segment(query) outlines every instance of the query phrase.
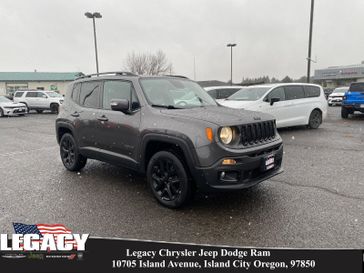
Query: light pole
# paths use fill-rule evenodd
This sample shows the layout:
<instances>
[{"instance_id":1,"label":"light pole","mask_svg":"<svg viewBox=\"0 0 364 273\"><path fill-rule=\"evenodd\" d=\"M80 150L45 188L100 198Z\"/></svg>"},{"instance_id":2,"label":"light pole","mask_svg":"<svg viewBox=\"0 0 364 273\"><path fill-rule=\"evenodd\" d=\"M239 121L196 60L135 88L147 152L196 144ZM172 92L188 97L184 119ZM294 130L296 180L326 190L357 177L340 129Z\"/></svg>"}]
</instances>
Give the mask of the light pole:
<instances>
[{"instance_id":1,"label":"light pole","mask_svg":"<svg viewBox=\"0 0 364 273\"><path fill-rule=\"evenodd\" d=\"M90 13L92 12L86 12L85 15L88 18L92 19L93 21L94 40L95 51L96 63L96 69L98 75L99 73L98 54L97 47L96 27L95 22L95 18L102 18L102 15L98 12Z\"/></svg>"},{"instance_id":2,"label":"light pole","mask_svg":"<svg viewBox=\"0 0 364 273\"><path fill-rule=\"evenodd\" d=\"M231 74L230 81L231 85L233 84L232 80L233 76L231 75L233 75L232 68L232 60L233 62L232 57L233 59L232 55L232 51L233 47L234 47L238 44L229 43L228 45L227 43L227 47L230 47L231 52L230 56L231 54L231 58L230 62L231 60L230 73Z\"/></svg>"},{"instance_id":3,"label":"light pole","mask_svg":"<svg viewBox=\"0 0 364 273\"><path fill-rule=\"evenodd\" d=\"M314 0L311 0L311 6L310 21L309 38L308 50L307 65L307 83L310 83L310 79L311 61L311 55L312 37L313 24L314 8Z\"/></svg>"}]
</instances>

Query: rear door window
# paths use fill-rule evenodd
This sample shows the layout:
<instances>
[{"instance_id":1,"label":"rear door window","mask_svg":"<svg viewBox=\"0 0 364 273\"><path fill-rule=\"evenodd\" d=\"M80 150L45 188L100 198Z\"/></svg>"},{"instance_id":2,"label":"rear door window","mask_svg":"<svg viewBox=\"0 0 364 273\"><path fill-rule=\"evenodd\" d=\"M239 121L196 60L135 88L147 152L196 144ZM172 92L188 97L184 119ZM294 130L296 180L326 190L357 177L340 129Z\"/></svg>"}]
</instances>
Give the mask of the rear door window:
<instances>
[{"instance_id":1,"label":"rear door window","mask_svg":"<svg viewBox=\"0 0 364 273\"><path fill-rule=\"evenodd\" d=\"M352 83L350 86L350 87L349 91L354 92L364 92L364 83Z\"/></svg>"},{"instance_id":2,"label":"rear door window","mask_svg":"<svg viewBox=\"0 0 364 273\"><path fill-rule=\"evenodd\" d=\"M286 100L291 100L300 99L305 97L303 86L295 85L291 85L293 86L286 86L284 87Z\"/></svg>"},{"instance_id":3,"label":"rear door window","mask_svg":"<svg viewBox=\"0 0 364 273\"><path fill-rule=\"evenodd\" d=\"M320 95L320 88L316 86L304 86L304 89L306 97L319 97Z\"/></svg>"},{"instance_id":4,"label":"rear door window","mask_svg":"<svg viewBox=\"0 0 364 273\"><path fill-rule=\"evenodd\" d=\"M100 106L100 100L101 82L99 81L90 81L88 82L83 82L81 85L80 101L80 105L90 108L99 108Z\"/></svg>"},{"instance_id":5,"label":"rear door window","mask_svg":"<svg viewBox=\"0 0 364 273\"><path fill-rule=\"evenodd\" d=\"M30 98L34 98L37 97L37 92L27 92L26 97Z\"/></svg>"}]
</instances>

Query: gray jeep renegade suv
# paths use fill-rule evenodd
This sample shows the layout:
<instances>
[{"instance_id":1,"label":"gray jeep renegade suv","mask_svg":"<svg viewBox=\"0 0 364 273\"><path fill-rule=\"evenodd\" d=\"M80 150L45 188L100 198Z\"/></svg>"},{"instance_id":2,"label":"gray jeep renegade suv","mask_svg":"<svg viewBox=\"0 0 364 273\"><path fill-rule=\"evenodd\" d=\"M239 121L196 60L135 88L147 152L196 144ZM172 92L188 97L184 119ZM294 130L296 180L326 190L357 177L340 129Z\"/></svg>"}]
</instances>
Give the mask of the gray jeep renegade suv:
<instances>
[{"instance_id":1,"label":"gray jeep renegade suv","mask_svg":"<svg viewBox=\"0 0 364 273\"><path fill-rule=\"evenodd\" d=\"M281 166L283 153L282 141L277 131L273 117L264 113L226 108L218 105L198 84L186 78L169 76L137 76L127 72L114 72L84 76L71 83L58 117L56 121L57 140L60 145L60 153L63 164L69 171L78 171L84 167L88 158L95 159L130 168L145 174L154 196L163 205L173 208L179 207L189 200L196 189L203 191L220 190L236 190L253 186L282 172Z\"/></svg>"}]
</instances>

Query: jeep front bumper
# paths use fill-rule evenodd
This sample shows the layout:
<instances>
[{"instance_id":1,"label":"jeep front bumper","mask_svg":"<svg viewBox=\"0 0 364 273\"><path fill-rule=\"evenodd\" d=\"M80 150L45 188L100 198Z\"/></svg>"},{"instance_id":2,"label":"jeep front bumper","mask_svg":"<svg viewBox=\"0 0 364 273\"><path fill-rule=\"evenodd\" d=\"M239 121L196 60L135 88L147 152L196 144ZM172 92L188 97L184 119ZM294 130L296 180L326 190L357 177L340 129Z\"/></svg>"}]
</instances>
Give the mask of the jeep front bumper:
<instances>
[{"instance_id":1,"label":"jeep front bumper","mask_svg":"<svg viewBox=\"0 0 364 273\"><path fill-rule=\"evenodd\" d=\"M235 160L236 164L230 165L222 165L223 159L220 160L211 166L196 168L196 172L198 176L195 180L199 189L203 191L230 190L236 190L250 187L255 185L274 176L283 172L282 166L283 150L283 144L279 143L268 150L265 150L256 154L252 153L234 157L228 157ZM274 165L269 167L271 168L266 171L266 164L267 160L273 158L274 158Z\"/></svg>"},{"instance_id":2,"label":"jeep front bumper","mask_svg":"<svg viewBox=\"0 0 364 273\"><path fill-rule=\"evenodd\" d=\"M348 104L344 103L343 102L342 107L347 109L352 112L356 111L360 111L360 112L364 113L364 102L361 104L357 103L353 104Z\"/></svg>"}]
</instances>

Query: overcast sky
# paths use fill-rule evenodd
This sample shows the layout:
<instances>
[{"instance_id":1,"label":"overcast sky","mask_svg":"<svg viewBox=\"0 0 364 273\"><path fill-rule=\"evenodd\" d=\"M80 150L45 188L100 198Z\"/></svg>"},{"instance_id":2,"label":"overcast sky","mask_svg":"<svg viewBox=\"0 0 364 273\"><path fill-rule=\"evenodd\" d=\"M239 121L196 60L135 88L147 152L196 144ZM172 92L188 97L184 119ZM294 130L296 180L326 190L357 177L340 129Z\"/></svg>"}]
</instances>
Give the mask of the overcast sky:
<instances>
[{"instance_id":1,"label":"overcast sky","mask_svg":"<svg viewBox=\"0 0 364 273\"><path fill-rule=\"evenodd\" d=\"M234 81L239 82L244 77L256 77L266 75L282 78L287 75L296 78L306 74L307 46L309 23L310 0L121 0L1 0L0 5L1 30L0 49L0 71L80 71L87 73L95 73L95 62L93 42L92 21L84 16L85 11L98 11L102 13L103 18L97 20L100 71L114 71L123 68L126 56L131 52L153 52L159 49L163 50L173 65L175 73L193 78L193 61L195 56L197 80L217 79L227 81L230 77L230 52L225 44L232 42L239 44L234 49ZM313 65L313 69L336 65L344 65L360 63L364 58L364 0L315 0L315 12L312 57L317 56L317 63Z\"/></svg>"}]
</instances>

